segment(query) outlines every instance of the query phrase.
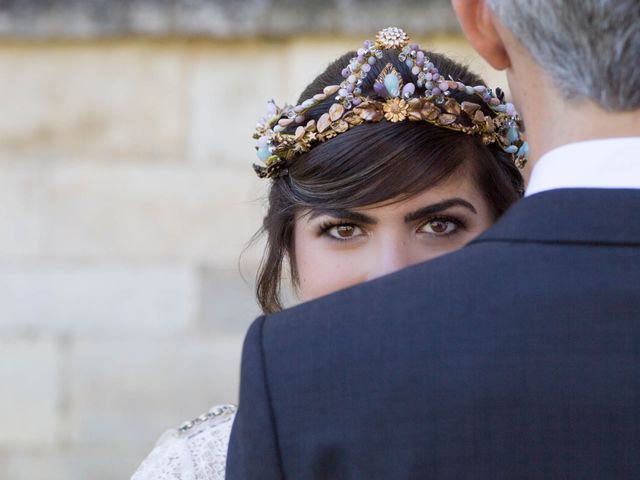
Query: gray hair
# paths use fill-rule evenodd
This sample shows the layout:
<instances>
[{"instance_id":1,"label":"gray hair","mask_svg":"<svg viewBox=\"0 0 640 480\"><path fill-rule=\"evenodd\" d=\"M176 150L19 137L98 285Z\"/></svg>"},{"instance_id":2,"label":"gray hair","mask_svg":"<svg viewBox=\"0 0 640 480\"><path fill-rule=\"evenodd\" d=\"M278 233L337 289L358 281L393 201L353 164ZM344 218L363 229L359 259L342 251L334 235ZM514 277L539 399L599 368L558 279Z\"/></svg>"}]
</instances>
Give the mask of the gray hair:
<instances>
[{"instance_id":1,"label":"gray hair","mask_svg":"<svg viewBox=\"0 0 640 480\"><path fill-rule=\"evenodd\" d=\"M627 111L640 108L640 0L488 0L489 5L504 25L517 37L539 65L548 71L566 98L586 97L596 102L608 111Z\"/></svg>"}]
</instances>

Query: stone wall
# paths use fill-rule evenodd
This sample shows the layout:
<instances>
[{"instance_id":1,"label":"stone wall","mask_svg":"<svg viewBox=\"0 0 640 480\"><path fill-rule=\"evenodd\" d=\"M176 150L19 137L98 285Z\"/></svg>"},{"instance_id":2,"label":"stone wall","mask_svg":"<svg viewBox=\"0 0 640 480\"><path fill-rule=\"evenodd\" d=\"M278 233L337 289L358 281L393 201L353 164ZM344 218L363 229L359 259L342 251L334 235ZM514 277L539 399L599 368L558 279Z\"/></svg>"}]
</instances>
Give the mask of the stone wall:
<instances>
[{"instance_id":1,"label":"stone wall","mask_svg":"<svg viewBox=\"0 0 640 480\"><path fill-rule=\"evenodd\" d=\"M216 403L236 401L241 343L245 328L257 314L251 283L260 253L260 244L248 249L239 261L247 242L260 225L265 184L255 179L250 167L254 158L252 130L268 99L291 100L331 59L361 43L362 36L302 35L275 39L239 39L131 38L40 41L12 39L0 41L0 355L0 478L7 480L46 478L51 480L127 478L164 430L200 413ZM468 63L481 72L488 71L459 36L431 35L420 42ZM504 78L491 74L490 80L504 85Z\"/></svg>"},{"instance_id":2,"label":"stone wall","mask_svg":"<svg viewBox=\"0 0 640 480\"><path fill-rule=\"evenodd\" d=\"M159 37L174 36L224 39L254 37L286 37L302 34L343 34L366 35L387 25L401 25L415 35L458 32L458 25L450 6L450 0L325 0L321 1L295 0L23 0L0 0L0 34L12 38L85 38L135 36Z\"/></svg>"}]
</instances>

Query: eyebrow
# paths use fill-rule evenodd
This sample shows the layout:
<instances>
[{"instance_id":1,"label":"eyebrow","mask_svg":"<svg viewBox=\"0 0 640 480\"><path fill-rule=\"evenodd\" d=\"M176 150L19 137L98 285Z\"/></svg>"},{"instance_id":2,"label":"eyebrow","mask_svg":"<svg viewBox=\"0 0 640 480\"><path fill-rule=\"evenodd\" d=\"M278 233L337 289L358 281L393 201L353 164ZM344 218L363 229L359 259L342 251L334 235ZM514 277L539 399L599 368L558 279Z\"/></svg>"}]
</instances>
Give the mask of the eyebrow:
<instances>
[{"instance_id":1,"label":"eyebrow","mask_svg":"<svg viewBox=\"0 0 640 480\"><path fill-rule=\"evenodd\" d=\"M451 198L419 209L406 215L404 218L405 223L410 223L427 217L455 206L462 206L477 215L477 209L469 202L461 198ZM359 212L355 212L347 209L319 208L312 210L309 216L309 221L321 215L327 215L333 217L368 225L373 225L378 222L375 218Z\"/></svg>"},{"instance_id":2,"label":"eyebrow","mask_svg":"<svg viewBox=\"0 0 640 480\"><path fill-rule=\"evenodd\" d=\"M451 198L419 209L411 213L407 214L404 218L405 223L409 223L423 219L434 214L448 209L455 206L460 206L466 208L474 214L478 214L476 208L469 202L461 198Z\"/></svg>"},{"instance_id":3,"label":"eyebrow","mask_svg":"<svg viewBox=\"0 0 640 480\"><path fill-rule=\"evenodd\" d=\"M368 215L346 209L335 209L319 208L313 210L309 216L309 221L321 215L327 215L332 217L363 224L372 225L377 223L376 219Z\"/></svg>"}]
</instances>

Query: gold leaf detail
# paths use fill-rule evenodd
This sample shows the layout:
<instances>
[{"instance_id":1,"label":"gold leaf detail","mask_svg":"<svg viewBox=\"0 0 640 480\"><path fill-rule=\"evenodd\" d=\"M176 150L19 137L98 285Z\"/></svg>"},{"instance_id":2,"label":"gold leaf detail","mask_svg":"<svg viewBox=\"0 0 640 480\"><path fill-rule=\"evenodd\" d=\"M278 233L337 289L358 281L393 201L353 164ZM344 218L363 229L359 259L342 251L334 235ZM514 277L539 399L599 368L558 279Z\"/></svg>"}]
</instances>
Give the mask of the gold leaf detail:
<instances>
[{"instance_id":1,"label":"gold leaf detail","mask_svg":"<svg viewBox=\"0 0 640 480\"><path fill-rule=\"evenodd\" d=\"M456 115L445 113L440 115L439 114L438 121L439 124L444 126L453 124L457 118Z\"/></svg>"},{"instance_id":2,"label":"gold leaf detail","mask_svg":"<svg viewBox=\"0 0 640 480\"><path fill-rule=\"evenodd\" d=\"M421 110L422 106L422 100L419 98L412 98L407 102L408 106L408 110L411 111L417 111Z\"/></svg>"},{"instance_id":3,"label":"gold leaf detail","mask_svg":"<svg viewBox=\"0 0 640 480\"><path fill-rule=\"evenodd\" d=\"M354 111L357 114L365 121L370 122L379 122L383 117L383 112L379 105L374 104L369 102L366 102L355 108Z\"/></svg>"},{"instance_id":4,"label":"gold leaf detail","mask_svg":"<svg viewBox=\"0 0 640 480\"><path fill-rule=\"evenodd\" d=\"M351 125L357 125L362 124L363 120L358 114L353 111L350 111L343 116L343 119Z\"/></svg>"},{"instance_id":5,"label":"gold leaf detail","mask_svg":"<svg viewBox=\"0 0 640 480\"><path fill-rule=\"evenodd\" d=\"M486 116L485 118L486 130L489 133L493 133L495 130L494 123L491 117Z\"/></svg>"},{"instance_id":6,"label":"gold leaf detail","mask_svg":"<svg viewBox=\"0 0 640 480\"><path fill-rule=\"evenodd\" d=\"M294 139L295 141L299 141L305 135L306 131L304 127L302 126L298 126L295 132Z\"/></svg>"},{"instance_id":7,"label":"gold leaf detail","mask_svg":"<svg viewBox=\"0 0 640 480\"><path fill-rule=\"evenodd\" d=\"M325 141L335 137L337 134L336 132L332 130L329 130L325 132L325 134L320 139L321 141Z\"/></svg>"},{"instance_id":8,"label":"gold leaf detail","mask_svg":"<svg viewBox=\"0 0 640 480\"><path fill-rule=\"evenodd\" d=\"M443 109L446 112L450 114L457 115L455 116L460 115L461 111L461 107L460 106L456 100L452 98L448 98L445 102Z\"/></svg>"},{"instance_id":9,"label":"gold leaf detail","mask_svg":"<svg viewBox=\"0 0 640 480\"><path fill-rule=\"evenodd\" d=\"M333 121L335 121L339 120L342 116L345 110L343 105L336 103L335 103L330 107L329 112L329 117L333 123Z\"/></svg>"},{"instance_id":10,"label":"gold leaf detail","mask_svg":"<svg viewBox=\"0 0 640 480\"><path fill-rule=\"evenodd\" d=\"M441 113L440 109L434 105L430 103L425 103L421 111L421 114L424 119L428 121L435 121Z\"/></svg>"},{"instance_id":11,"label":"gold leaf detail","mask_svg":"<svg viewBox=\"0 0 640 480\"><path fill-rule=\"evenodd\" d=\"M339 120L332 126L333 130L338 133L342 133L346 132L349 128L349 124L345 121L343 120Z\"/></svg>"},{"instance_id":12,"label":"gold leaf detail","mask_svg":"<svg viewBox=\"0 0 640 480\"><path fill-rule=\"evenodd\" d=\"M317 125L317 130L319 133L323 133L325 131L330 127L331 123L330 117L328 113L324 113L318 120Z\"/></svg>"},{"instance_id":13,"label":"gold leaf detail","mask_svg":"<svg viewBox=\"0 0 640 480\"><path fill-rule=\"evenodd\" d=\"M480 109L480 105L476 103L471 102L463 101L461 105L462 110L468 115L472 118L476 112Z\"/></svg>"}]
</instances>

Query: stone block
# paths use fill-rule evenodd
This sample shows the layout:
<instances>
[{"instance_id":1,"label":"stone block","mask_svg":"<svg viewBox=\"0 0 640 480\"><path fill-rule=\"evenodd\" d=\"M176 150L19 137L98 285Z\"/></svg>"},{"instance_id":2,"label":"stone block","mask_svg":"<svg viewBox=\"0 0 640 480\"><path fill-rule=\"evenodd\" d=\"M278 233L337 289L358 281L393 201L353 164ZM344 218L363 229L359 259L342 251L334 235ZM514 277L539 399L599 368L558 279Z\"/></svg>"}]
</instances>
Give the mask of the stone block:
<instances>
[{"instance_id":1,"label":"stone block","mask_svg":"<svg viewBox=\"0 0 640 480\"><path fill-rule=\"evenodd\" d=\"M70 438L72 447L102 447L107 449L115 445L124 447L144 445L150 449L161 433L199 415L215 404L237 402L241 346L244 335L204 335L195 333L188 335L182 335L166 340L139 342L124 339L120 341L79 341L74 343L70 361L71 392L70 417Z\"/></svg>"},{"instance_id":2,"label":"stone block","mask_svg":"<svg viewBox=\"0 0 640 480\"><path fill-rule=\"evenodd\" d=\"M263 186L250 172L229 171L222 168L188 169L181 166L128 164L115 166L97 165L69 165L56 169L50 181L51 197L49 217L48 247L53 258L90 260L121 259L140 261L207 261L223 265L235 265L244 247L261 223L262 207L259 200Z\"/></svg>"},{"instance_id":3,"label":"stone block","mask_svg":"<svg viewBox=\"0 0 640 480\"><path fill-rule=\"evenodd\" d=\"M201 300L202 321L207 331L216 332L229 332L239 334L245 333L251 322L260 314L260 309L255 299L255 271L245 272L245 278L242 277L237 269L225 269L213 267L204 267L201 271L202 284L200 292Z\"/></svg>"},{"instance_id":4,"label":"stone block","mask_svg":"<svg viewBox=\"0 0 640 480\"><path fill-rule=\"evenodd\" d=\"M459 28L449 2L445 0L398 0L394 2L379 0L353 0L327 3L318 8L310 3L285 0L266 0L246 2L230 2L222 0L111 0L107 3L96 0L52 0L46 1L23 0L0 3L0 36L36 39L57 38L85 38L136 35L169 36L191 36L234 39L243 36L277 36L332 32L366 32L380 27L381 18L389 25L402 25L418 33L455 30Z\"/></svg>"},{"instance_id":5,"label":"stone block","mask_svg":"<svg viewBox=\"0 0 640 480\"><path fill-rule=\"evenodd\" d=\"M0 329L32 329L95 336L109 336L119 338L122 334L142 336L151 335L170 335L193 326L197 317L198 286L196 272L187 267L89 266L44 265L29 267L10 267L0 268Z\"/></svg>"},{"instance_id":6,"label":"stone block","mask_svg":"<svg viewBox=\"0 0 640 480\"><path fill-rule=\"evenodd\" d=\"M258 119L265 115L267 101L273 98L280 102L287 100L285 95L290 92L289 74L292 67L286 64L283 52L287 45L282 42L264 44L242 42L235 45L216 46L204 45L194 51L188 74L188 103L189 107L188 156L191 161L199 165L223 165L228 168L234 168L246 175L251 174L249 167L257 160L252 135Z\"/></svg>"},{"instance_id":7,"label":"stone block","mask_svg":"<svg viewBox=\"0 0 640 480\"><path fill-rule=\"evenodd\" d=\"M43 213L42 209L44 197L42 177L39 168L33 163L22 165L0 166L0 259L34 258L42 253Z\"/></svg>"},{"instance_id":8,"label":"stone block","mask_svg":"<svg viewBox=\"0 0 640 480\"><path fill-rule=\"evenodd\" d=\"M190 160L196 164L217 165L221 164L247 172L246 167L256 161L255 144L252 134L257 121L266 114L266 105L268 100L274 99L278 105L291 104L297 101L304 88L334 60L342 54L359 46L361 41L343 37L333 38L322 37L322 40L305 38L283 41L243 43L218 47L210 45L202 46L194 51L189 71L188 92L189 111L188 154Z\"/></svg>"},{"instance_id":9,"label":"stone block","mask_svg":"<svg viewBox=\"0 0 640 480\"><path fill-rule=\"evenodd\" d=\"M96 157L111 161L121 158L149 158L171 160L179 159L184 151L185 130L184 75L186 56L181 49L174 46L135 42L100 44L99 48L91 44L60 44L0 45L0 103L3 107L3 114L0 118L0 143L2 156L42 154L62 159Z\"/></svg>"},{"instance_id":10,"label":"stone block","mask_svg":"<svg viewBox=\"0 0 640 480\"><path fill-rule=\"evenodd\" d=\"M61 364L60 353L53 338L46 337L30 338L21 338L1 337L0 342L0 426L0 449L24 447L31 448L40 448L53 445L59 438L60 427L59 422L59 410L61 398L59 379Z\"/></svg>"}]
</instances>

